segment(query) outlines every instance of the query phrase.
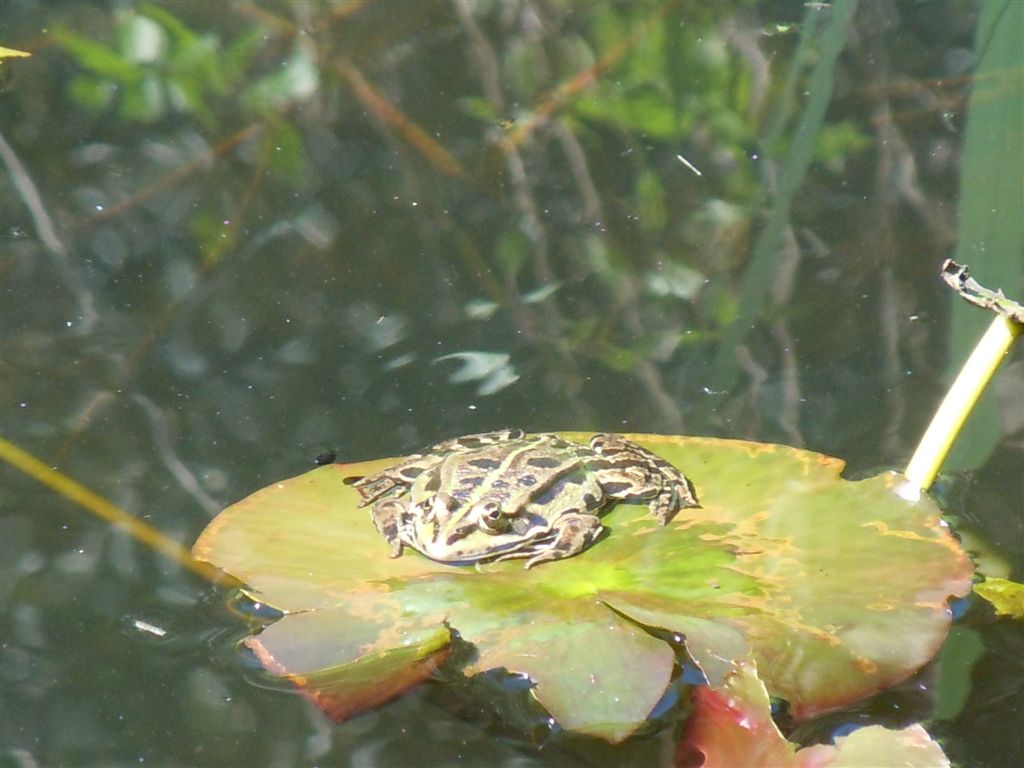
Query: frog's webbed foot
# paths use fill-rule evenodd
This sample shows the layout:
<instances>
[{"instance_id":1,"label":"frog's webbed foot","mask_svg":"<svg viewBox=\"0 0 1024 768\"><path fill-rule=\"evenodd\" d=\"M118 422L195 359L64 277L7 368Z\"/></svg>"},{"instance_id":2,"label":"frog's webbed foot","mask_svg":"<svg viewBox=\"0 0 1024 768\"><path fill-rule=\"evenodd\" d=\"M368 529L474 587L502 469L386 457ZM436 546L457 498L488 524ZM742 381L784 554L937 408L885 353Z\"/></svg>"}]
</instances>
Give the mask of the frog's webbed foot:
<instances>
[{"instance_id":1,"label":"frog's webbed foot","mask_svg":"<svg viewBox=\"0 0 1024 768\"><path fill-rule=\"evenodd\" d=\"M365 506L374 501L386 497L399 495L407 490L419 475L443 461L443 457L425 453L418 453L410 456L380 472L360 478L351 483L361 497L360 507Z\"/></svg>"},{"instance_id":2,"label":"frog's webbed foot","mask_svg":"<svg viewBox=\"0 0 1024 768\"><path fill-rule=\"evenodd\" d=\"M376 474L362 477L350 483L360 495L359 507L363 507L378 499L390 495L397 495L408 486L392 476L390 470Z\"/></svg>"},{"instance_id":3,"label":"frog's webbed foot","mask_svg":"<svg viewBox=\"0 0 1024 768\"><path fill-rule=\"evenodd\" d=\"M378 531L391 546L390 558L397 558L402 554L403 544L400 534L400 527L407 506L398 500L385 500L374 505L371 515L374 524Z\"/></svg>"},{"instance_id":4,"label":"frog's webbed foot","mask_svg":"<svg viewBox=\"0 0 1024 768\"><path fill-rule=\"evenodd\" d=\"M604 529L597 516L583 513L568 513L561 516L558 520L553 539L550 544L546 544L543 550L526 561L524 568L529 569L540 563L570 557L581 552L595 542Z\"/></svg>"},{"instance_id":5,"label":"frog's webbed foot","mask_svg":"<svg viewBox=\"0 0 1024 768\"><path fill-rule=\"evenodd\" d=\"M649 503L650 513L657 518L662 525L666 525L681 509L700 506L691 482L684 476L680 474L681 481L671 482L667 485L663 486Z\"/></svg>"}]
</instances>

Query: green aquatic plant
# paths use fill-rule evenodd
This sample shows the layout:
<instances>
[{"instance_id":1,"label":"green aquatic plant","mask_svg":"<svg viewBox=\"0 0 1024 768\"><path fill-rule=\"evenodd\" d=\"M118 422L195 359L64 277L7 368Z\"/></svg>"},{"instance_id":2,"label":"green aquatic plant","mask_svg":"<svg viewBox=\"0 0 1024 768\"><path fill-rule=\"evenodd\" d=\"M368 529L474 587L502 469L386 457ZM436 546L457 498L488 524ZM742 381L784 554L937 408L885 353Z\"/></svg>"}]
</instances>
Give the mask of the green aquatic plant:
<instances>
[{"instance_id":1,"label":"green aquatic plant","mask_svg":"<svg viewBox=\"0 0 1024 768\"><path fill-rule=\"evenodd\" d=\"M909 480L923 489L930 488L957 437L1014 341L1020 335L1024 319L1024 309L1018 304L1007 299L1001 291L992 291L983 287L970 277L968 268L948 259L943 265L942 272L943 279L968 302L993 312L996 316L966 361L939 407L908 465L905 473Z\"/></svg>"},{"instance_id":2,"label":"green aquatic plant","mask_svg":"<svg viewBox=\"0 0 1024 768\"><path fill-rule=\"evenodd\" d=\"M854 482L841 479L842 461L782 446L725 440L634 435L636 441L688 472L703 503L662 529L640 505L620 504L602 519L611 534L579 556L526 571L517 562L462 567L439 564L411 552L395 560L344 478L376 472L391 460L327 466L265 488L224 511L197 540L193 554L245 582L248 596L282 611L285 616L245 641L270 671L289 679L327 711L341 718L384 701L430 676L445 659L456 636L476 652L465 674L502 670L530 678L534 698L565 728L618 741L640 729L673 680L680 650L715 687L749 658L772 694L787 700L797 719L844 706L907 678L931 658L944 639L951 619L946 599L969 592L972 568L927 497L908 501L898 492L906 479L893 472Z\"/></svg>"}]
</instances>

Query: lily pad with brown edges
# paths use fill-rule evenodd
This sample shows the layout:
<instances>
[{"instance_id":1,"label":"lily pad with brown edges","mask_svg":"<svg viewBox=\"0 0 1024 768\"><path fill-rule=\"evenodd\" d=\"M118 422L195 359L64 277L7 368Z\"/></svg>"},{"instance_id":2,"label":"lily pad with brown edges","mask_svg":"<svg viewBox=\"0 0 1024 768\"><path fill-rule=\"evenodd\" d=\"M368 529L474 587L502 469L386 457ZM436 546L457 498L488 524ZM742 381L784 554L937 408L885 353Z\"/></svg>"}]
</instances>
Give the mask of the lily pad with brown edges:
<instances>
[{"instance_id":1,"label":"lily pad with brown edges","mask_svg":"<svg viewBox=\"0 0 1024 768\"><path fill-rule=\"evenodd\" d=\"M841 479L842 461L789 447L717 439L630 435L684 471L696 486L702 507L684 511L662 528L641 504L619 504L602 518L610 533L579 556L526 570L516 561L465 567L435 563L410 550L395 560L345 477L374 473L394 459L323 467L263 489L223 511L200 536L193 553L247 583L249 594L287 614L246 642L273 673L288 676L337 718L376 705L425 679L446 655L451 631L475 647L477 655L466 674L502 668L531 678L533 695L563 727L617 741L640 728L671 682L676 653L664 636L677 636L714 687L743 660L752 656L770 694L787 700L796 719L842 707L905 679L928 661L943 642L951 618L946 599L969 592L972 567L928 498L908 502L895 492L903 477L893 472L854 482ZM570 439L587 440L588 434L566 433Z\"/></svg>"}]
</instances>

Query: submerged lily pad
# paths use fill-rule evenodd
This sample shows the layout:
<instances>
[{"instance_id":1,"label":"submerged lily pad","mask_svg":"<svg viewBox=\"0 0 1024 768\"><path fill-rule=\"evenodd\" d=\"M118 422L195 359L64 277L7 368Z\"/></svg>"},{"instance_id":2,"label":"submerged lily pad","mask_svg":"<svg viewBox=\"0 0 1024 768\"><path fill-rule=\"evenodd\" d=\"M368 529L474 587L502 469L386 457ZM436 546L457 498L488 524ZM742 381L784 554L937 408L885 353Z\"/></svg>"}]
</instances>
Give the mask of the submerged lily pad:
<instances>
[{"instance_id":1,"label":"submerged lily pad","mask_svg":"<svg viewBox=\"0 0 1024 768\"><path fill-rule=\"evenodd\" d=\"M632 435L633 439L683 469L695 485L703 507L685 511L663 528L639 504L619 504L601 519L610 532L582 555L524 570L519 562L456 567L433 562L408 549L396 560L344 478L376 472L394 460L326 466L266 488L223 511L198 539L193 553L245 582L251 595L287 614L247 642L272 672L288 676L338 718L379 703L422 680L442 660L451 631L475 647L477 655L467 673L501 668L530 677L536 698L563 727L619 741L641 726L670 684L676 652L662 637L675 635L712 685L720 685L739 662L752 656L771 694L788 700L797 719L842 706L903 680L929 660L945 637L950 619L947 598L970 591L971 565L928 499L908 502L894 492L902 476L888 473L856 482L841 480L842 461L793 448L728 440Z\"/></svg>"}]
</instances>

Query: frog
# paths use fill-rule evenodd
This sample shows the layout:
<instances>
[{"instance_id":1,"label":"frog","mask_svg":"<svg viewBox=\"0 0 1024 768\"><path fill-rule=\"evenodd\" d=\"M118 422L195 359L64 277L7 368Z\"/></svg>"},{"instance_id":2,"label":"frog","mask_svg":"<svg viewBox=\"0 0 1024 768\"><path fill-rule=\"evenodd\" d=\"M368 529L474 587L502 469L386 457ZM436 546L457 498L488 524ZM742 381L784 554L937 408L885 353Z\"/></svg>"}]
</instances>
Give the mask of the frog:
<instances>
[{"instance_id":1,"label":"frog","mask_svg":"<svg viewBox=\"0 0 1024 768\"><path fill-rule=\"evenodd\" d=\"M665 527L681 509L700 506L692 482L675 466L629 439L613 433L597 433L585 444L550 433L527 434L521 429L505 429L441 441L375 474L347 479L360 495L359 507L372 505L371 518L377 530L391 547L390 557L400 557L406 545L437 562L458 565L526 558L525 568L577 555L595 543L605 530L599 516L617 502L647 502L650 513Z\"/></svg>"}]
</instances>

